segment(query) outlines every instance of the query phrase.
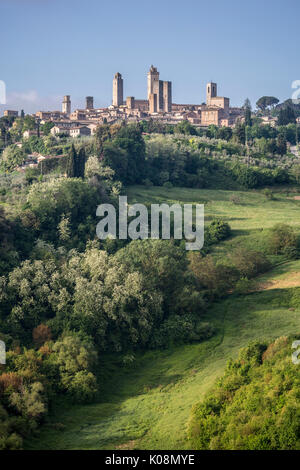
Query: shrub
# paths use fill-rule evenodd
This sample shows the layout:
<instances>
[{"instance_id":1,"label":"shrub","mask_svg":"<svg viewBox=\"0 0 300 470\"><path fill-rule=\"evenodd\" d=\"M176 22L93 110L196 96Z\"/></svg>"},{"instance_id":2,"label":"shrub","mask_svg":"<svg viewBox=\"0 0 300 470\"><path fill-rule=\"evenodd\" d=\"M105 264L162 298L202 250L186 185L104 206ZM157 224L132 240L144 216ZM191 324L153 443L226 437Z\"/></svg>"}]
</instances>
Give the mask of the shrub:
<instances>
[{"instance_id":1,"label":"shrub","mask_svg":"<svg viewBox=\"0 0 300 470\"><path fill-rule=\"evenodd\" d=\"M273 191L272 192L269 188L265 188L263 192L265 196L268 200L274 200L275 198Z\"/></svg>"},{"instance_id":2,"label":"shrub","mask_svg":"<svg viewBox=\"0 0 300 470\"><path fill-rule=\"evenodd\" d=\"M234 253L230 256L230 260L233 265L240 273L242 277L250 279L258 275L267 271L271 268L271 264L268 259L264 253L259 252L240 247L233 252Z\"/></svg>"},{"instance_id":3,"label":"shrub","mask_svg":"<svg viewBox=\"0 0 300 470\"><path fill-rule=\"evenodd\" d=\"M95 377L92 373L85 370L83 370L76 373L70 382L67 387L67 392L75 402L80 403L90 402L95 396L97 392L97 382Z\"/></svg>"},{"instance_id":4,"label":"shrub","mask_svg":"<svg viewBox=\"0 0 300 470\"><path fill-rule=\"evenodd\" d=\"M190 269L193 274L196 284L199 290L205 289L208 291L208 295L211 299L222 296L232 288L236 282L239 276L238 271L233 267L220 264L216 264L211 256L202 257L200 253L189 253L190 265Z\"/></svg>"},{"instance_id":5,"label":"shrub","mask_svg":"<svg viewBox=\"0 0 300 470\"><path fill-rule=\"evenodd\" d=\"M148 178L147 177L144 181L143 179L143 186L144 184L146 188L149 188L153 186L153 185L152 181Z\"/></svg>"},{"instance_id":6,"label":"shrub","mask_svg":"<svg viewBox=\"0 0 300 470\"><path fill-rule=\"evenodd\" d=\"M197 318L191 315L175 315L168 318L154 333L151 341L150 346L154 348L165 348L174 345L191 342L204 340L212 336L214 332L213 327L208 323L199 323Z\"/></svg>"},{"instance_id":7,"label":"shrub","mask_svg":"<svg viewBox=\"0 0 300 470\"><path fill-rule=\"evenodd\" d=\"M242 277L244 278L239 279L236 284L235 287L234 292L241 295L246 294L249 292L252 286L252 282L246 277Z\"/></svg>"},{"instance_id":8,"label":"shrub","mask_svg":"<svg viewBox=\"0 0 300 470\"><path fill-rule=\"evenodd\" d=\"M268 249L269 253L274 254L281 254L286 256L289 258L297 258L299 255L299 239L295 233L293 227L283 224L277 224L270 230L270 234L268 238Z\"/></svg>"}]
</instances>

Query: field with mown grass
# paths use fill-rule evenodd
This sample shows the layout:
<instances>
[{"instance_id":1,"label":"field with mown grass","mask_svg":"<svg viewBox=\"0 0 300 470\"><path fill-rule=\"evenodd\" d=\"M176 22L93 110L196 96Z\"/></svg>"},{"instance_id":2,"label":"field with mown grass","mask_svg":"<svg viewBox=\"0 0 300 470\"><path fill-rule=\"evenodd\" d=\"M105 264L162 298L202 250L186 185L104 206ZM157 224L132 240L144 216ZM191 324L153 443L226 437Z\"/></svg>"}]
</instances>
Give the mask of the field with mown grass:
<instances>
[{"instance_id":1,"label":"field with mown grass","mask_svg":"<svg viewBox=\"0 0 300 470\"><path fill-rule=\"evenodd\" d=\"M155 351L136 355L130 364L124 365L121 356L108 356L102 359L106 365L99 378L101 391L99 400L91 405L75 406L58 404L56 411L42 428L40 435L26 442L26 449L188 449L187 426L192 406L199 401L223 373L228 358L236 358L240 348L246 346L251 340L272 339L280 336L300 333L300 310L290 308L289 300L293 292L300 284L300 260L289 261L276 257L277 266L270 272L256 279L252 292L245 295L231 295L225 300L217 302L207 312L203 321L209 321L216 329L216 333L211 339L199 344L186 345L163 351ZM218 216L228 222L233 230L233 237L214 248L213 255L221 257L238 245L264 250L264 231L277 223L287 223L300 230L300 201L294 199L295 193L283 191L275 192L275 200L268 200L264 194L258 191L242 192L211 190L197 190L181 188L146 188L137 186L127 189L129 202L204 203L206 221ZM234 203L229 199L233 193L239 197L239 203Z\"/></svg>"}]
</instances>

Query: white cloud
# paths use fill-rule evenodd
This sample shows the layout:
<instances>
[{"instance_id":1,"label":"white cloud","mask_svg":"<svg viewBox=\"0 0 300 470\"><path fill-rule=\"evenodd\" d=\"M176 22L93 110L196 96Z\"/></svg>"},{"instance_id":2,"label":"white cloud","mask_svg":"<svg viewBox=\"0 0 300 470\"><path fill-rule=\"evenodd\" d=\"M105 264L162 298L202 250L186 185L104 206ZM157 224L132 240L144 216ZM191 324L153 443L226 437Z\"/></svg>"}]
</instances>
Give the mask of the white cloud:
<instances>
[{"instance_id":1,"label":"white cloud","mask_svg":"<svg viewBox=\"0 0 300 470\"><path fill-rule=\"evenodd\" d=\"M35 90L27 90L23 91L11 91L7 93L5 106L0 104L0 116L4 109L14 109L19 111L23 108L26 113L34 113L40 110L53 110L60 109L62 97L56 95L42 96Z\"/></svg>"}]
</instances>

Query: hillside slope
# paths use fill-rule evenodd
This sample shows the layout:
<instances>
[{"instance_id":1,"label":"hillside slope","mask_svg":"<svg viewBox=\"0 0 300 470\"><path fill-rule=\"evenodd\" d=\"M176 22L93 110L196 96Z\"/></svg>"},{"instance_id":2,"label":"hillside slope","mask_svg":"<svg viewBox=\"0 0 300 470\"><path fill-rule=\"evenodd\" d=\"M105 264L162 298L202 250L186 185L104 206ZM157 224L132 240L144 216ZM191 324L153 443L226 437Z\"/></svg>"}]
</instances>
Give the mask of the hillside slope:
<instances>
[{"instance_id":1,"label":"hillside slope","mask_svg":"<svg viewBox=\"0 0 300 470\"><path fill-rule=\"evenodd\" d=\"M300 278L300 260L288 262L277 256L277 267L257 280L252 293L241 296L232 296L215 304L206 314L206 320L213 324L217 333L209 340L202 343L182 346L164 351L155 351L136 355L134 361L125 367L121 357L103 357L107 365L99 381L101 388L101 400L91 405L67 407L60 405L48 424L44 426L39 437L26 442L27 449L133 449L185 449L192 445L187 440L187 425L192 407L212 388L215 382L224 372L228 360L237 358L239 350L253 340L272 340L283 335L292 335L300 333L300 309L290 309L290 300ZM233 237L214 248L213 255L222 257L239 245L264 251L264 229L272 227L275 223L287 223L300 230L299 202L289 190L275 193L275 200L268 200L261 191L240 192L178 188L148 188L137 186L128 188L127 194L130 202L204 203L206 220L210 221L214 217L220 217L229 223L233 230ZM238 204L232 202L232 194L238 197Z\"/></svg>"},{"instance_id":2,"label":"hillside slope","mask_svg":"<svg viewBox=\"0 0 300 470\"><path fill-rule=\"evenodd\" d=\"M95 404L68 408L61 407L43 429L40 436L27 442L26 449L110 449L115 448L132 449L186 449L191 445L187 440L187 424L193 405L198 402L213 385L216 379L222 375L228 360L237 357L239 350L253 340L270 340L283 335L292 335L300 332L300 309L290 309L290 300L294 287L282 289L263 290L244 296L230 298L217 304L206 315L218 330L217 335L204 343L183 346L162 352L155 351L138 356L130 366L121 367L116 357L114 366L109 358L110 367L102 378L102 400ZM300 272L300 260L279 267L262 280L272 282L289 276L289 272ZM116 375L117 368L122 371Z\"/></svg>"}]
</instances>

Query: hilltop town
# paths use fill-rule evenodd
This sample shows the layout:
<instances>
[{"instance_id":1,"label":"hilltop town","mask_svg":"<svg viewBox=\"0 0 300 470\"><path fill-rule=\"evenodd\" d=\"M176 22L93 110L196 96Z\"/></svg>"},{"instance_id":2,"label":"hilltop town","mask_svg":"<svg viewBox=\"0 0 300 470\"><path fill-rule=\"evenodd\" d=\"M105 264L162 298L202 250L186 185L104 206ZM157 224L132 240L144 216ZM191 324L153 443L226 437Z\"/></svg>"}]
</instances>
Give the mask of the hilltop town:
<instances>
[{"instance_id":1,"label":"hilltop town","mask_svg":"<svg viewBox=\"0 0 300 470\"><path fill-rule=\"evenodd\" d=\"M113 80L112 104L107 107L98 108L94 107L94 96L87 96L85 100L85 109L78 109L72 110L70 95L64 95L61 111L37 111L34 116L39 125L51 121L54 125L51 131L52 135L65 133L72 137L93 135L98 125L106 123L114 123L121 120L129 122L138 122L142 120L157 120L169 124L176 124L185 120L198 127L207 127L211 125L233 127L243 114L242 108L230 107L230 98L218 96L217 83L210 82L206 86L206 103L198 104L181 104L173 103L172 96L172 82L160 80L160 73L152 64L147 75L147 99L138 99L133 96L129 96L124 99L124 81L121 73L115 73ZM4 110L4 116L18 117L18 111L10 110ZM38 130L28 130L23 137L27 138L38 133Z\"/></svg>"}]
</instances>

